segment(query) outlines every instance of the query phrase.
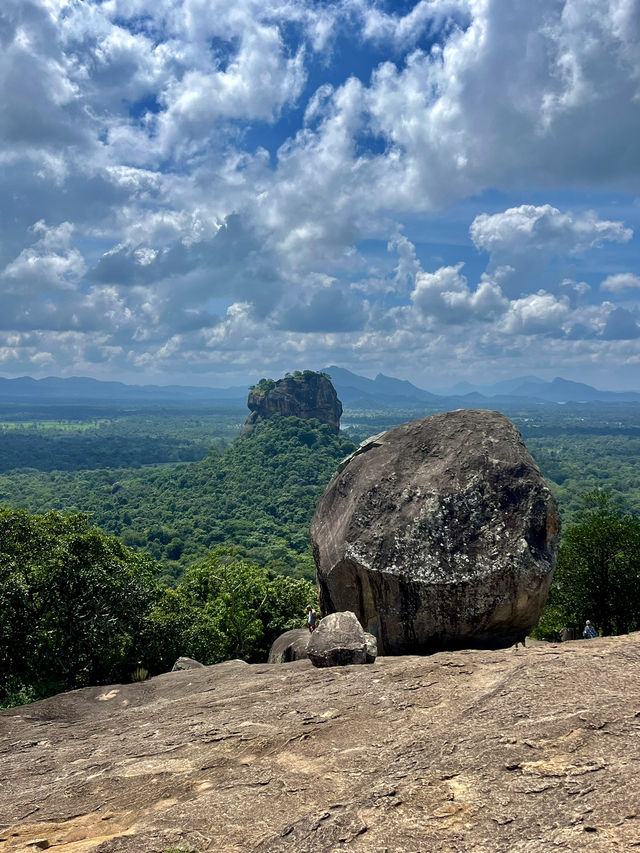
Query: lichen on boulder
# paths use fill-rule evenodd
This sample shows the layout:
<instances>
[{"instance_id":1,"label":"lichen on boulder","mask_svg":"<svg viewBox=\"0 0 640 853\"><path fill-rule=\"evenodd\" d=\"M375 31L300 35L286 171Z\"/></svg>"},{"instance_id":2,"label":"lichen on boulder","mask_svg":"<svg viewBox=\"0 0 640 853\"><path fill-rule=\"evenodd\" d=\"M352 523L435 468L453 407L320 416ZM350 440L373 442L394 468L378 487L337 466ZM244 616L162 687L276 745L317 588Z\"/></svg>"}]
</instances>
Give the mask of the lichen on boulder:
<instances>
[{"instance_id":1,"label":"lichen on boulder","mask_svg":"<svg viewBox=\"0 0 640 853\"><path fill-rule=\"evenodd\" d=\"M353 611L365 629L376 636L380 654L427 653L441 648L505 646L523 638L537 621L549 590L561 526L555 500L515 426L503 414L487 411L461 410L432 416L395 427L362 447L332 479L317 507L310 529L323 613L348 610Z\"/></svg>"}]
</instances>

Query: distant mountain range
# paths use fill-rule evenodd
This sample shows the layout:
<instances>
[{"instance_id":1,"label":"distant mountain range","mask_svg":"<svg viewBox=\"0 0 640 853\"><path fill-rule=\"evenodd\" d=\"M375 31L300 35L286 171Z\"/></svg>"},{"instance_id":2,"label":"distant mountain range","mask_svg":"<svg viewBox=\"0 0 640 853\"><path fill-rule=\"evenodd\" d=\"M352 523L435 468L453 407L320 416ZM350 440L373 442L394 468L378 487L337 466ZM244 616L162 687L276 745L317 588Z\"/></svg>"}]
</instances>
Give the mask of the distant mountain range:
<instances>
[{"instance_id":1,"label":"distant mountain range","mask_svg":"<svg viewBox=\"0 0 640 853\"><path fill-rule=\"evenodd\" d=\"M441 398L406 381L379 374L372 380L358 375L346 369L333 366L322 369L330 375L334 386L343 405L367 407L373 404L380 406L401 407L408 407L420 404L437 403Z\"/></svg>"},{"instance_id":2,"label":"distant mountain range","mask_svg":"<svg viewBox=\"0 0 640 853\"><path fill-rule=\"evenodd\" d=\"M542 380L534 376L526 376L482 386L463 383L431 393L407 381L379 374L372 380L342 368L331 366L322 370L330 375L343 406L355 408L486 408L506 405L581 402L640 402L640 392L630 391L623 392L601 391L587 384L571 381L558 377L551 381ZM159 404L236 405L243 406L247 403L248 386L221 388L173 385L129 385L121 382L105 381L84 377L34 379L27 376L13 379L0 378L0 402L48 403Z\"/></svg>"},{"instance_id":3,"label":"distant mountain range","mask_svg":"<svg viewBox=\"0 0 640 853\"><path fill-rule=\"evenodd\" d=\"M603 402L640 402L640 392L632 391L621 392L603 391L584 383L576 382L557 377L550 381L544 381L532 375L518 379L508 380L489 386L470 386L472 390L468 396L480 396L484 398L507 397L525 399L537 402L553 402L557 403L598 401Z\"/></svg>"},{"instance_id":4,"label":"distant mountain range","mask_svg":"<svg viewBox=\"0 0 640 853\"><path fill-rule=\"evenodd\" d=\"M248 386L232 387L226 389L191 386L130 385L114 381L103 381L85 377L58 378L50 377L38 380L26 376L21 378L9 379L0 377L0 401L9 402L49 403L53 402L66 403L157 403L209 403L213 402L246 403L248 392Z\"/></svg>"},{"instance_id":5,"label":"distant mountain range","mask_svg":"<svg viewBox=\"0 0 640 853\"><path fill-rule=\"evenodd\" d=\"M495 403L516 403L616 402L640 402L640 392L619 392L601 391L587 384L570 381L558 377L551 381L542 380L534 376L527 376L499 382L492 385L480 386L464 383L433 393L422 389L409 382L378 374L374 380L364 378L345 369L332 366L323 369L332 377L333 383L343 404L354 406L361 405L384 404L394 407L413 405L445 403L450 406L454 403L464 406L477 406Z\"/></svg>"}]
</instances>

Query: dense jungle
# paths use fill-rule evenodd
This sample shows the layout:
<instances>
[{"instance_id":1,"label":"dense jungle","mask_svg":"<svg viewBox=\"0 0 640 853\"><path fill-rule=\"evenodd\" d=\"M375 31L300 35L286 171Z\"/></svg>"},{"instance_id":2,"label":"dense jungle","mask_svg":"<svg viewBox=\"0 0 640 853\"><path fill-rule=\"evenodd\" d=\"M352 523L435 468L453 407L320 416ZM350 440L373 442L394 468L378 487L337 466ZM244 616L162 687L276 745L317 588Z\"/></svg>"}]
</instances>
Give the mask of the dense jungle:
<instances>
[{"instance_id":1,"label":"dense jungle","mask_svg":"<svg viewBox=\"0 0 640 853\"><path fill-rule=\"evenodd\" d=\"M339 462L367 437L402 422L431 413L430 409L346 409L339 436L317 421L277 416L259 424L249 436L240 435L246 411L238 407L26 405L5 403L0 408L0 504L3 508L0 554L0 651L4 657L0 704L14 704L85 684L140 678L167 668L180 652L211 663L231 656L260 660L279 631L302 624L304 605L315 596L308 528L316 503ZM539 627L540 637L555 638L566 623L579 623L586 613L598 614L602 631L616 634L637 627L640 538L640 405L591 403L517 408L504 412L516 423L558 500L565 530L554 587ZM607 552L607 577L584 571L583 547ZM608 612L596 606L606 598Z\"/></svg>"}]
</instances>

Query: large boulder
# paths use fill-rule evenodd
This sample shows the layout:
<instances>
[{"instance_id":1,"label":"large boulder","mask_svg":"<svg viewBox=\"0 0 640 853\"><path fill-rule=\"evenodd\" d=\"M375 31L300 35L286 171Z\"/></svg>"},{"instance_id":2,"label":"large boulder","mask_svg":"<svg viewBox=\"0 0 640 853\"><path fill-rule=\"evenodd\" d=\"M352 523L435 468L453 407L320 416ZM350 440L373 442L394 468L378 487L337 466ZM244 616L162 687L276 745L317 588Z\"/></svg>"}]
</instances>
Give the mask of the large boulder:
<instances>
[{"instance_id":1,"label":"large boulder","mask_svg":"<svg viewBox=\"0 0 640 853\"><path fill-rule=\"evenodd\" d=\"M286 632L279 636L274 642L271 647L268 658L268 663L273 664L279 664L286 663L307 658L307 647L311 636L307 627L303 629L294 629Z\"/></svg>"},{"instance_id":2,"label":"large boulder","mask_svg":"<svg viewBox=\"0 0 640 853\"><path fill-rule=\"evenodd\" d=\"M255 424L276 414L284 416L294 416L305 419L316 419L330 427L335 434L339 432L342 407L329 377L322 373L306 370L277 380L262 380L250 390L247 405L251 412L246 422L244 430L245 434L249 433Z\"/></svg>"},{"instance_id":3,"label":"large boulder","mask_svg":"<svg viewBox=\"0 0 640 853\"><path fill-rule=\"evenodd\" d=\"M363 664L372 662L370 643L368 647L364 631L354 612L337 612L328 615L319 622L318 626L311 636L307 649L307 654L314 666L320 667L340 666L354 664Z\"/></svg>"},{"instance_id":4,"label":"large boulder","mask_svg":"<svg viewBox=\"0 0 640 853\"><path fill-rule=\"evenodd\" d=\"M461 410L431 416L396 427L361 446L329 483L312 519L311 534L323 613L352 610L366 630L376 635L380 654L426 653L444 648L505 646L521 639L537 622L549 590L560 531L560 520L555 501L515 426L503 415L488 411Z\"/></svg>"}]
</instances>

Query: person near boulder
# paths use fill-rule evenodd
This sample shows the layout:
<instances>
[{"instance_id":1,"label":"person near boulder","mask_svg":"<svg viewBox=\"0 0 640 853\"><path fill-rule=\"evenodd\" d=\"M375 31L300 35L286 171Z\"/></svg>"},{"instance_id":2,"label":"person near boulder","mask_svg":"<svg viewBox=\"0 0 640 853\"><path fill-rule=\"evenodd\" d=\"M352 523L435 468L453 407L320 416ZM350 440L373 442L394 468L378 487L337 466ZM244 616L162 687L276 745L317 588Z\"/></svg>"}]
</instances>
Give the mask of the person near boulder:
<instances>
[{"instance_id":1,"label":"person near boulder","mask_svg":"<svg viewBox=\"0 0 640 853\"><path fill-rule=\"evenodd\" d=\"M598 636L596 631L589 620L586 620L585 627L583 631L583 639L589 639L595 638Z\"/></svg>"},{"instance_id":2,"label":"person near boulder","mask_svg":"<svg viewBox=\"0 0 640 853\"><path fill-rule=\"evenodd\" d=\"M313 633L316 627L317 615L316 611L310 604L307 608L307 622L308 628L310 633Z\"/></svg>"}]
</instances>

